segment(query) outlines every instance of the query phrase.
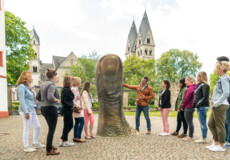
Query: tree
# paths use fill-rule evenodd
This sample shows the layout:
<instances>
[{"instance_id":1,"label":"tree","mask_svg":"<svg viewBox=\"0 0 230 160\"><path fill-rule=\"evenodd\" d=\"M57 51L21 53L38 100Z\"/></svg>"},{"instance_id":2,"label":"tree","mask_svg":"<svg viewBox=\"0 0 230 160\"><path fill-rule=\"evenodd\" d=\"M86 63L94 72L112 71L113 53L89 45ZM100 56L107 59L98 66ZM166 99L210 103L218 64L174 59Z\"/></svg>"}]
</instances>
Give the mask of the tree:
<instances>
[{"instance_id":1,"label":"tree","mask_svg":"<svg viewBox=\"0 0 230 160\"><path fill-rule=\"evenodd\" d=\"M163 53L157 62L157 74L163 81L163 79L167 79L171 81L172 82L178 82L179 79L186 76L191 75L195 76L198 71L202 66L202 63L199 62L197 54L195 54L189 51L185 50L181 51L177 49L172 49L167 52Z\"/></svg>"},{"instance_id":2,"label":"tree","mask_svg":"<svg viewBox=\"0 0 230 160\"><path fill-rule=\"evenodd\" d=\"M212 75L211 73L210 75L210 90L211 96L213 94L214 88L220 76L217 74L216 75L216 70L214 70Z\"/></svg>"},{"instance_id":3,"label":"tree","mask_svg":"<svg viewBox=\"0 0 230 160\"><path fill-rule=\"evenodd\" d=\"M29 31L25 26L26 23L23 21L18 17L17 17L13 14L11 12L5 11L5 21L6 41L6 57L7 71L7 75L8 83L13 84L15 84L22 71L28 70L29 68L28 62L34 57L35 57L34 52L32 48L32 44L30 44L31 39Z\"/></svg>"},{"instance_id":4,"label":"tree","mask_svg":"<svg viewBox=\"0 0 230 160\"><path fill-rule=\"evenodd\" d=\"M96 94L95 76L96 66L96 64L100 56L98 55L96 51L93 51L93 52L87 55L81 55L81 56L77 58L77 63L71 66L69 72L66 73L66 75L76 76L81 78L82 83L85 83L83 82L88 81L92 83L92 92L95 96Z\"/></svg>"}]
</instances>

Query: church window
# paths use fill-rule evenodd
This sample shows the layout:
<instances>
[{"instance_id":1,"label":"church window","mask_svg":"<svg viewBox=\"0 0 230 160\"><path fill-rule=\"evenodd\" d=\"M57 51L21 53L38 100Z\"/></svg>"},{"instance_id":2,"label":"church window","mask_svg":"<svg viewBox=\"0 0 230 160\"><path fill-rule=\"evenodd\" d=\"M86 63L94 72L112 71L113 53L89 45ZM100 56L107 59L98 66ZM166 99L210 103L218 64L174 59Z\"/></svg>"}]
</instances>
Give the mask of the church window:
<instances>
[{"instance_id":1,"label":"church window","mask_svg":"<svg viewBox=\"0 0 230 160\"><path fill-rule=\"evenodd\" d=\"M0 67L3 67L3 51L0 51Z\"/></svg>"},{"instance_id":2,"label":"church window","mask_svg":"<svg viewBox=\"0 0 230 160\"><path fill-rule=\"evenodd\" d=\"M135 51L136 49L136 44L135 46Z\"/></svg>"},{"instance_id":3,"label":"church window","mask_svg":"<svg viewBox=\"0 0 230 160\"><path fill-rule=\"evenodd\" d=\"M140 56L140 52L138 50L138 56Z\"/></svg>"},{"instance_id":4,"label":"church window","mask_svg":"<svg viewBox=\"0 0 230 160\"><path fill-rule=\"evenodd\" d=\"M141 44L141 40L139 40L139 46Z\"/></svg>"},{"instance_id":5,"label":"church window","mask_svg":"<svg viewBox=\"0 0 230 160\"><path fill-rule=\"evenodd\" d=\"M128 47L128 51L130 51L130 47Z\"/></svg>"},{"instance_id":6,"label":"church window","mask_svg":"<svg viewBox=\"0 0 230 160\"><path fill-rule=\"evenodd\" d=\"M149 55L152 55L152 50L149 50Z\"/></svg>"},{"instance_id":7,"label":"church window","mask_svg":"<svg viewBox=\"0 0 230 160\"><path fill-rule=\"evenodd\" d=\"M35 58L37 58L37 53L35 53Z\"/></svg>"},{"instance_id":8,"label":"church window","mask_svg":"<svg viewBox=\"0 0 230 160\"><path fill-rule=\"evenodd\" d=\"M145 53L146 56L148 51L148 50L146 48Z\"/></svg>"},{"instance_id":9,"label":"church window","mask_svg":"<svg viewBox=\"0 0 230 160\"><path fill-rule=\"evenodd\" d=\"M35 44L35 40L34 39L33 44Z\"/></svg>"},{"instance_id":10,"label":"church window","mask_svg":"<svg viewBox=\"0 0 230 160\"><path fill-rule=\"evenodd\" d=\"M33 66L33 72L37 72L37 66Z\"/></svg>"},{"instance_id":11,"label":"church window","mask_svg":"<svg viewBox=\"0 0 230 160\"><path fill-rule=\"evenodd\" d=\"M150 38L147 38L147 44L150 44Z\"/></svg>"},{"instance_id":12,"label":"church window","mask_svg":"<svg viewBox=\"0 0 230 160\"><path fill-rule=\"evenodd\" d=\"M142 55L142 50L140 50L140 55Z\"/></svg>"}]
</instances>

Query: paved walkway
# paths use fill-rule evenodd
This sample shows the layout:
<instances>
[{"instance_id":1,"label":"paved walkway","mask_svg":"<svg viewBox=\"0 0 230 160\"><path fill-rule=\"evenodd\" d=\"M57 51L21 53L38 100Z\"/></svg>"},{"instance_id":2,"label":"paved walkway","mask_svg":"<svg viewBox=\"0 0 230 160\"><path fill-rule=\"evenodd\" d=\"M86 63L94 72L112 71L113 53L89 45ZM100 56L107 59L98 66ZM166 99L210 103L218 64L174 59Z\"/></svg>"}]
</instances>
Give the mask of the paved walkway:
<instances>
[{"instance_id":1,"label":"paved walkway","mask_svg":"<svg viewBox=\"0 0 230 160\"><path fill-rule=\"evenodd\" d=\"M16 159L27 160L58 159L62 160L81 159L157 159L161 160L166 159L176 160L174 159L189 160L225 160L230 159L230 149L224 153L211 152L205 149L205 145L199 144L195 144L193 141L185 142L178 138L170 136L166 137L162 137L158 135L162 130L162 122L160 117L151 117L152 127L152 135L146 135L146 124L143 116L141 119L142 126L141 130L141 134L124 137L116 137L112 138L108 137L97 137L96 139L88 140L86 143L82 144L77 143L74 147L64 148L58 148L61 154L57 156L45 156L45 149L40 149L32 153L27 153L23 152L22 138L22 121L20 116L10 116L12 117L0 119L0 159L5 159L12 160ZM39 116L41 125L40 142L45 143L47 132L47 126L43 117ZM57 147L62 131L62 117L59 117L57 127L54 138L54 143ZM195 127L195 137L200 137L201 135L198 119L194 119ZM176 118L169 118L170 126L170 132L174 131L176 123ZM131 126L135 127L135 120L134 116L126 116L127 119ZM96 114L95 119L95 131L96 133L96 128L98 116ZM73 132L71 132L68 138L72 139ZM211 135L209 131L208 138L211 142ZM30 141L32 144L32 133Z\"/></svg>"}]
</instances>

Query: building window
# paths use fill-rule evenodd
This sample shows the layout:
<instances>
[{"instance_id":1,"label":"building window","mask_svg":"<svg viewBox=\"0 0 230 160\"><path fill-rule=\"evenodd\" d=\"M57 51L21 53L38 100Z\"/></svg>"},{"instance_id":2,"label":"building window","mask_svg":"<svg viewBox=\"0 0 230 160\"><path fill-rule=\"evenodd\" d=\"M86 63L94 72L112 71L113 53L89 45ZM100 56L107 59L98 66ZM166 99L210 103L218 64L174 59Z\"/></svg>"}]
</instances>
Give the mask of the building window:
<instances>
[{"instance_id":1,"label":"building window","mask_svg":"<svg viewBox=\"0 0 230 160\"><path fill-rule=\"evenodd\" d=\"M128 51L130 51L130 47L128 47Z\"/></svg>"},{"instance_id":2,"label":"building window","mask_svg":"<svg viewBox=\"0 0 230 160\"><path fill-rule=\"evenodd\" d=\"M135 51L136 49L136 44L135 46Z\"/></svg>"},{"instance_id":3,"label":"building window","mask_svg":"<svg viewBox=\"0 0 230 160\"><path fill-rule=\"evenodd\" d=\"M33 66L33 72L37 72L37 67L35 66Z\"/></svg>"},{"instance_id":4,"label":"building window","mask_svg":"<svg viewBox=\"0 0 230 160\"><path fill-rule=\"evenodd\" d=\"M35 53L35 58L37 58L37 53Z\"/></svg>"},{"instance_id":5,"label":"building window","mask_svg":"<svg viewBox=\"0 0 230 160\"><path fill-rule=\"evenodd\" d=\"M139 46L141 44L141 40L139 40Z\"/></svg>"},{"instance_id":6,"label":"building window","mask_svg":"<svg viewBox=\"0 0 230 160\"><path fill-rule=\"evenodd\" d=\"M142 50L140 50L140 55L142 55Z\"/></svg>"},{"instance_id":7,"label":"building window","mask_svg":"<svg viewBox=\"0 0 230 160\"><path fill-rule=\"evenodd\" d=\"M35 44L35 40L34 39L33 44Z\"/></svg>"},{"instance_id":8,"label":"building window","mask_svg":"<svg viewBox=\"0 0 230 160\"><path fill-rule=\"evenodd\" d=\"M3 64L3 51L0 51L0 67L1 67L5 66Z\"/></svg>"},{"instance_id":9,"label":"building window","mask_svg":"<svg viewBox=\"0 0 230 160\"><path fill-rule=\"evenodd\" d=\"M152 50L149 50L149 55L152 55Z\"/></svg>"},{"instance_id":10,"label":"building window","mask_svg":"<svg viewBox=\"0 0 230 160\"><path fill-rule=\"evenodd\" d=\"M147 44L150 44L150 38L147 38Z\"/></svg>"},{"instance_id":11,"label":"building window","mask_svg":"<svg viewBox=\"0 0 230 160\"><path fill-rule=\"evenodd\" d=\"M138 56L140 56L140 52L138 50Z\"/></svg>"},{"instance_id":12,"label":"building window","mask_svg":"<svg viewBox=\"0 0 230 160\"><path fill-rule=\"evenodd\" d=\"M71 65L75 62L74 61L72 58L70 61Z\"/></svg>"},{"instance_id":13,"label":"building window","mask_svg":"<svg viewBox=\"0 0 230 160\"><path fill-rule=\"evenodd\" d=\"M148 51L148 50L146 48L145 53L146 56Z\"/></svg>"}]
</instances>

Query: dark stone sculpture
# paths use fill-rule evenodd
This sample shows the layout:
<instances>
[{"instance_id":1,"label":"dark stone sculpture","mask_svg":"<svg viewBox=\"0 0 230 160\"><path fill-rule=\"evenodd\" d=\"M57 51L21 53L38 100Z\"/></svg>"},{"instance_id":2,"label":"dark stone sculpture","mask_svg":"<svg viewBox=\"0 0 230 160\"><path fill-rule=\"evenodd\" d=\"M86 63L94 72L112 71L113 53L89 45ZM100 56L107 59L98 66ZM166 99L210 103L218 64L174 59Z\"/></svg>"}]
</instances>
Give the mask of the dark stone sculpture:
<instances>
[{"instance_id":1,"label":"dark stone sculpture","mask_svg":"<svg viewBox=\"0 0 230 160\"><path fill-rule=\"evenodd\" d=\"M129 135L136 132L135 131L132 127L131 128L125 118L123 111L122 105L123 99L123 68L121 60L117 55L111 54L107 54L99 59L99 60L96 67L96 83L98 96L99 106L99 118L98 122L97 135L100 136L112 136Z\"/></svg>"}]
</instances>

